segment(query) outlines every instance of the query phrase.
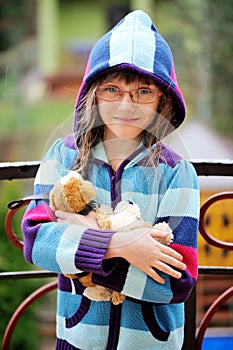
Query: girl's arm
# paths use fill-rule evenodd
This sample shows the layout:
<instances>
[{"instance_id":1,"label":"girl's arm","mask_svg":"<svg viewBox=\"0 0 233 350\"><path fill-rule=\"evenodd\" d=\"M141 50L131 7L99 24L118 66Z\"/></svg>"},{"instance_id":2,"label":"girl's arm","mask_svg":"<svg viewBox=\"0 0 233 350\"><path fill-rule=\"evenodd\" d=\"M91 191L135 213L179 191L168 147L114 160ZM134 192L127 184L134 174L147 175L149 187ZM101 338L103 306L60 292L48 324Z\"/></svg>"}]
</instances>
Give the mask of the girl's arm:
<instances>
[{"instance_id":1,"label":"girl's arm","mask_svg":"<svg viewBox=\"0 0 233 350\"><path fill-rule=\"evenodd\" d=\"M117 232L113 234L108 250L105 256L105 259L120 257L126 259L129 263L133 265L157 282L163 284L165 280L156 270L163 272L175 278L180 278L182 273L177 270L186 270L186 265L182 261L183 257L173 249L158 242L155 238L165 237L162 232L160 236L154 229L138 229L128 232Z\"/></svg>"}]
</instances>

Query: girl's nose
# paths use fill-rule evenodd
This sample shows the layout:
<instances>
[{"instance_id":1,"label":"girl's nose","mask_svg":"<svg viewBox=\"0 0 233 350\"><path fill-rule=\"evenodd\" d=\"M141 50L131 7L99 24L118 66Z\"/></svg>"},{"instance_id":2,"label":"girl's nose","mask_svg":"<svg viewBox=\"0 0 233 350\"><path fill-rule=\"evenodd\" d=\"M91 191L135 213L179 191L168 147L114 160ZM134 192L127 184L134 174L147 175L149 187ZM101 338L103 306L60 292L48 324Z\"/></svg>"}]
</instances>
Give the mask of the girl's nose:
<instances>
[{"instance_id":1,"label":"girl's nose","mask_svg":"<svg viewBox=\"0 0 233 350\"><path fill-rule=\"evenodd\" d=\"M124 93L117 102L118 106L118 111L123 113L128 115L129 116L136 113L136 111L138 107L137 103L133 102L129 93Z\"/></svg>"},{"instance_id":2,"label":"girl's nose","mask_svg":"<svg viewBox=\"0 0 233 350\"><path fill-rule=\"evenodd\" d=\"M119 105L125 108L126 107L131 107L132 103L133 105L134 103L131 97L131 93L127 91L124 91L121 95L118 101Z\"/></svg>"}]
</instances>

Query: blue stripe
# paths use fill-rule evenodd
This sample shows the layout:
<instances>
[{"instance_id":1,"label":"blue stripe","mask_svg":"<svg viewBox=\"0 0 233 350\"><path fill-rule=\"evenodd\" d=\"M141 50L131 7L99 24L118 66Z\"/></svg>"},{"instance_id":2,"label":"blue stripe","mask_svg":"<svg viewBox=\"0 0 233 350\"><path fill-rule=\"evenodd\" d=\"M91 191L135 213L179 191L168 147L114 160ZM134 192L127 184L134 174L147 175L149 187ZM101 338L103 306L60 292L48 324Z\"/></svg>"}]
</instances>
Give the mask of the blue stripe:
<instances>
[{"instance_id":1,"label":"blue stripe","mask_svg":"<svg viewBox=\"0 0 233 350\"><path fill-rule=\"evenodd\" d=\"M161 328L165 330L169 330L172 331L183 326L184 322L184 307L183 303L181 304L162 305L158 305L154 306L154 312L156 316L156 318Z\"/></svg>"},{"instance_id":2,"label":"blue stripe","mask_svg":"<svg viewBox=\"0 0 233 350\"><path fill-rule=\"evenodd\" d=\"M94 75L100 71L101 71L109 67L110 53L110 51L109 44L112 33L110 32L103 36L102 40L97 42L92 51L90 58L90 71L91 73L84 79L87 81ZM101 56L101 62L100 59L99 59Z\"/></svg>"},{"instance_id":3,"label":"blue stripe","mask_svg":"<svg viewBox=\"0 0 233 350\"><path fill-rule=\"evenodd\" d=\"M103 326L109 325L109 316L110 310L110 302L103 302L99 301L99 302L92 301L91 304L90 309L84 317L81 322L87 324L93 324ZM72 294L68 292L63 292L59 290L58 315L62 317L68 318L73 316L74 312L79 308L82 296L78 294Z\"/></svg>"},{"instance_id":4,"label":"blue stripe","mask_svg":"<svg viewBox=\"0 0 233 350\"><path fill-rule=\"evenodd\" d=\"M198 230L198 220L197 218L187 217L160 217L157 222L162 222L164 221L169 223L169 225L173 232L174 236L174 243L179 244L184 246L188 246L193 248L197 248L197 234L196 234Z\"/></svg>"},{"instance_id":5,"label":"blue stripe","mask_svg":"<svg viewBox=\"0 0 233 350\"><path fill-rule=\"evenodd\" d=\"M59 244L60 240L61 234L68 225L62 224L58 224L56 223L56 229L52 227L55 225L54 223L48 223L40 226L40 228L38 231L37 236L34 243L32 254L32 259L34 264L45 269L52 271L57 271L59 274L61 271L59 265L57 264L56 257L57 248ZM47 253L47 257L46 262L44 254L41 254L41 246L43 251L46 246ZM51 234L48 240L48 234L51 233ZM56 232L56 234L53 233Z\"/></svg>"},{"instance_id":6,"label":"blue stripe","mask_svg":"<svg viewBox=\"0 0 233 350\"><path fill-rule=\"evenodd\" d=\"M57 311L59 316L69 318L67 317L71 317L74 313L74 311L78 309L82 296L83 295L76 294L72 294L68 292L64 292L59 290L58 293L59 294Z\"/></svg>"},{"instance_id":7,"label":"blue stripe","mask_svg":"<svg viewBox=\"0 0 233 350\"><path fill-rule=\"evenodd\" d=\"M164 285L155 282L153 279L148 276L147 277L146 284L144 287L144 291L142 299L151 302L152 300L152 295L153 297L153 302L164 303L166 304L170 302L173 296L173 294L170 288L170 280L169 276L165 274L160 271L157 271L159 275L163 277L165 281Z\"/></svg>"},{"instance_id":8,"label":"blue stripe","mask_svg":"<svg viewBox=\"0 0 233 350\"><path fill-rule=\"evenodd\" d=\"M34 192L35 194L48 193L50 192L53 186L54 185L48 185L36 184L34 187Z\"/></svg>"},{"instance_id":9,"label":"blue stripe","mask_svg":"<svg viewBox=\"0 0 233 350\"><path fill-rule=\"evenodd\" d=\"M168 85L173 87L177 85L174 82L170 77L170 75L172 71L172 53L169 47L162 37L159 33L156 33L157 40L156 41L157 45L154 60L154 65L153 69L155 74L156 75L160 78L162 78L166 83L167 81ZM161 52L163 52L163 56L161 58Z\"/></svg>"}]
</instances>

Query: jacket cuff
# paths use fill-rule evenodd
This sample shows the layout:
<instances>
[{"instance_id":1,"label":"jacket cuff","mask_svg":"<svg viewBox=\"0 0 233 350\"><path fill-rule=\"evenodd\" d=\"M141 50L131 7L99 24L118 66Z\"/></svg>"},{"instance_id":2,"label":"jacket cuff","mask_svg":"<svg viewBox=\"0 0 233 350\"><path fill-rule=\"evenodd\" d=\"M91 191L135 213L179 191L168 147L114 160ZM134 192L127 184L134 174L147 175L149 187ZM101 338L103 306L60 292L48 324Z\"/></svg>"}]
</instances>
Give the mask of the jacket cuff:
<instances>
[{"instance_id":1,"label":"jacket cuff","mask_svg":"<svg viewBox=\"0 0 233 350\"><path fill-rule=\"evenodd\" d=\"M94 273L93 272L92 281L94 283L113 290L119 292L121 292L123 289L127 275L129 267L130 264L124 259L122 258L116 258L118 259L113 259L105 260L106 263L108 263L112 260L118 261L117 262L114 268L113 268L111 273L106 276L101 276L100 274Z\"/></svg>"},{"instance_id":2,"label":"jacket cuff","mask_svg":"<svg viewBox=\"0 0 233 350\"><path fill-rule=\"evenodd\" d=\"M115 266L116 262L107 264L103 260L106 253L112 236L115 231L102 231L95 229L87 229L83 234L79 243L78 249L76 253L75 260L75 264L78 269L87 272L96 272L101 275L105 276L109 274Z\"/></svg>"}]
</instances>

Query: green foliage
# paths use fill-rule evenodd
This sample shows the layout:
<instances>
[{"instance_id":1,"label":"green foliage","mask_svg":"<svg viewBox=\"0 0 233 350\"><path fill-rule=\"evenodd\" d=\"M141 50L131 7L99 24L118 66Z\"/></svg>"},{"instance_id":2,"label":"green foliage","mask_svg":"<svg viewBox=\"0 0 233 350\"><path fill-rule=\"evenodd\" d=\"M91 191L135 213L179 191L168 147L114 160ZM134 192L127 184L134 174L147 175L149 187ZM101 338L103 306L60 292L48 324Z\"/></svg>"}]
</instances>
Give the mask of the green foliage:
<instances>
[{"instance_id":1,"label":"green foliage","mask_svg":"<svg viewBox=\"0 0 233 350\"><path fill-rule=\"evenodd\" d=\"M153 15L159 29L164 34L172 48L175 59L177 73L181 87L188 105L188 112L190 116L209 122L209 124L215 127L217 131L229 137L233 137L233 129L232 86L233 77L232 62L233 45L232 41L233 29L233 4L232 0L185 0L154 0L154 10Z\"/></svg>"},{"instance_id":2,"label":"green foliage","mask_svg":"<svg viewBox=\"0 0 233 350\"><path fill-rule=\"evenodd\" d=\"M232 119L233 111L232 99L233 75L232 63L233 45L232 39L233 31L233 23L232 19L233 9L233 2L229 0L222 1L218 0L213 1L207 0L208 21L207 30L209 41L209 50L212 79L211 101L213 106L212 121L213 125L222 133L231 137L233 136L233 117Z\"/></svg>"},{"instance_id":3,"label":"green foliage","mask_svg":"<svg viewBox=\"0 0 233 350\"><path fill-rule=\"evenodd\" d=\"M28 31L27 23L26 19L28 14L28 6L29 4L27 0L23 0L19 1L15 0L9 1L0 1L0 21L1 19L5 20L7 17L7 25L3 25L3 29L0 32L0 51L4 50L13 45L17 43ZM22 18L24 19L22 22Z\"/></svg>"}]
</instances>

